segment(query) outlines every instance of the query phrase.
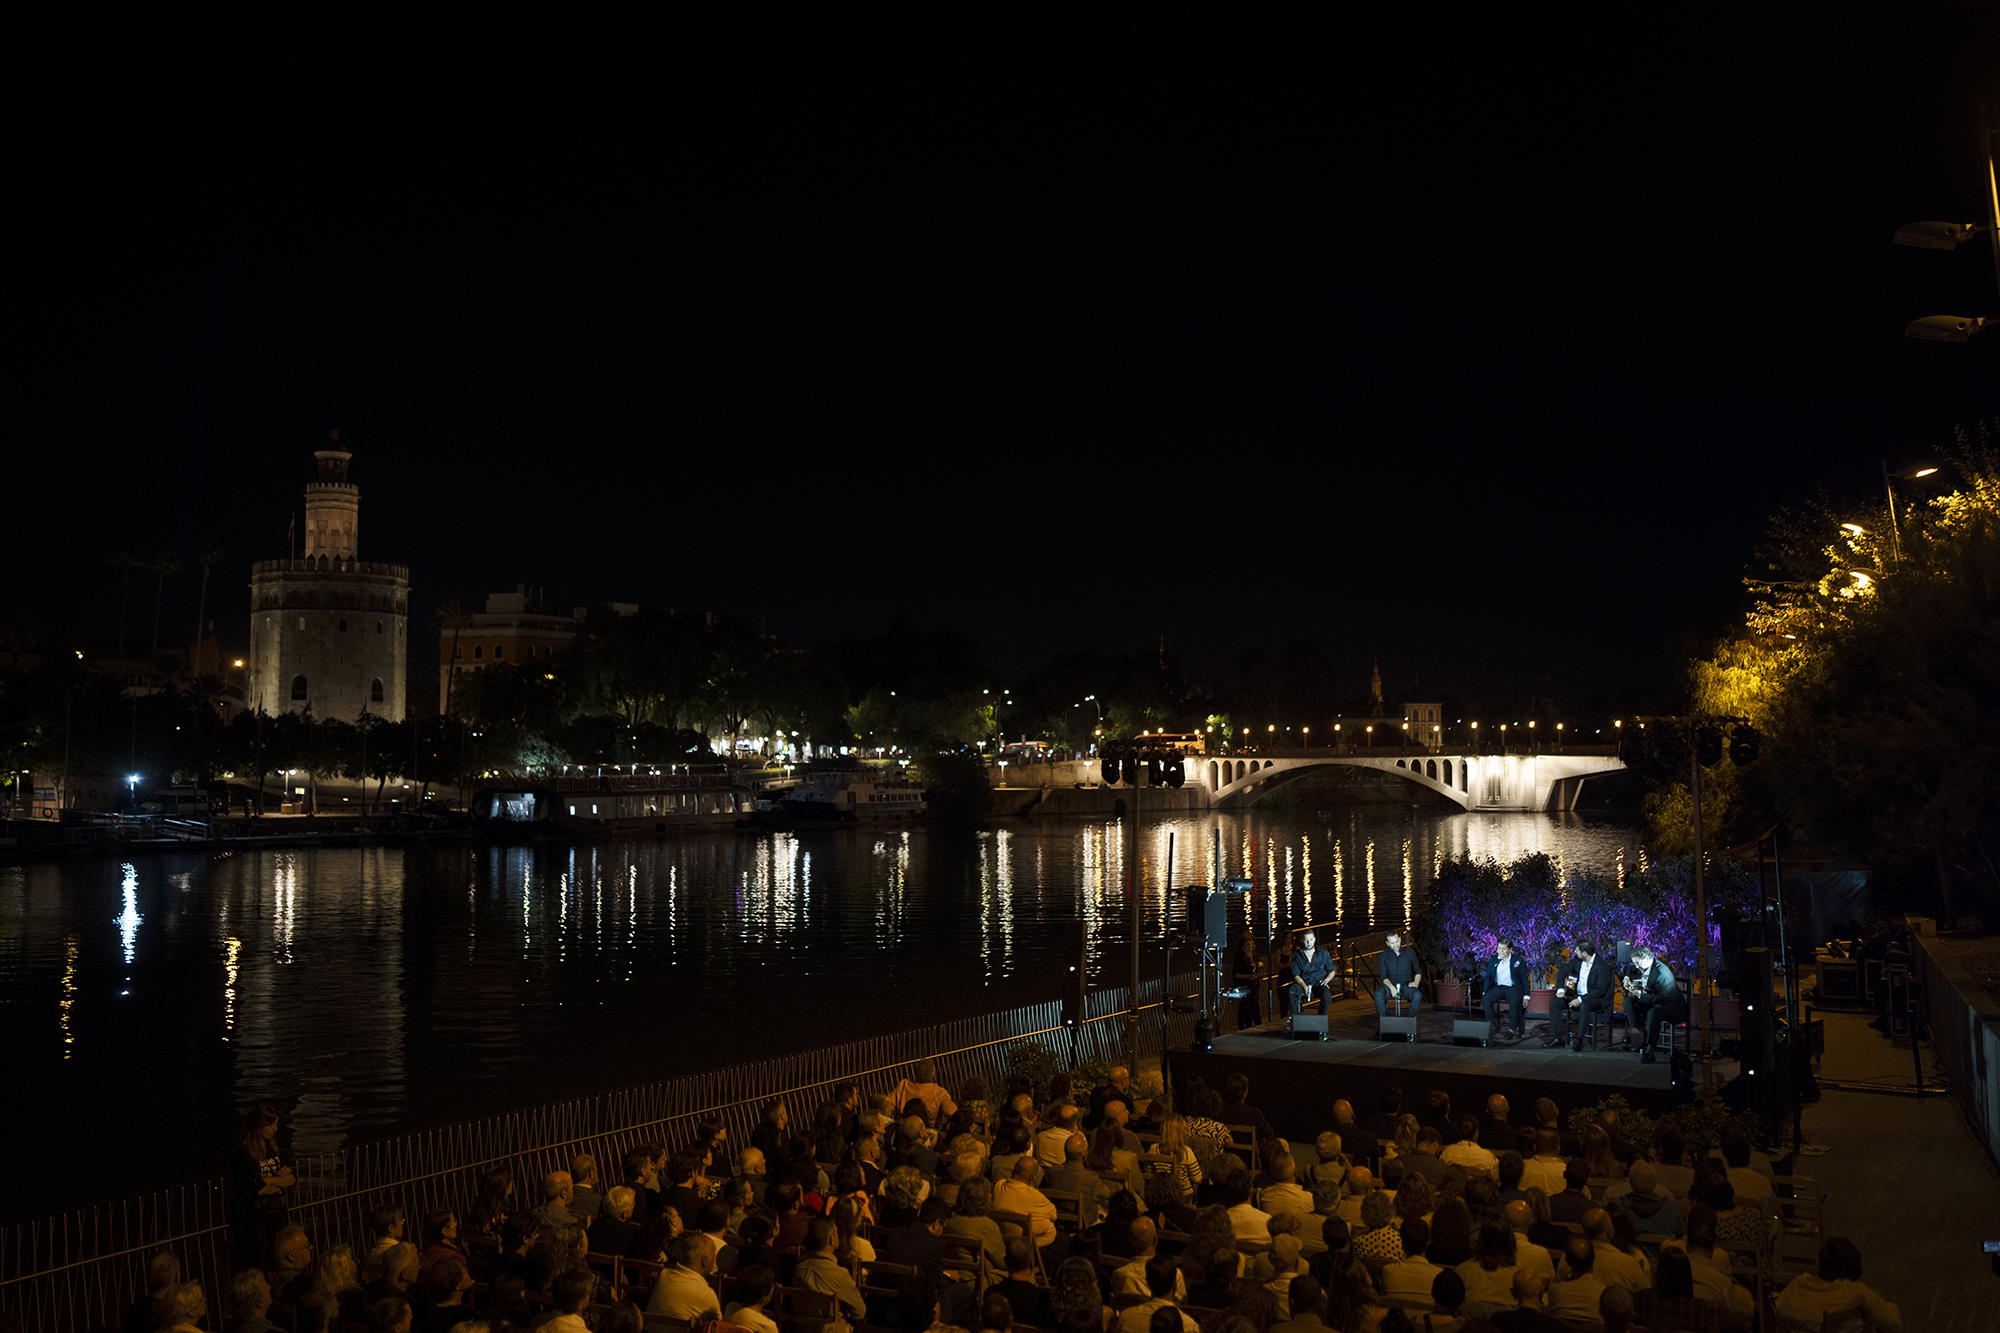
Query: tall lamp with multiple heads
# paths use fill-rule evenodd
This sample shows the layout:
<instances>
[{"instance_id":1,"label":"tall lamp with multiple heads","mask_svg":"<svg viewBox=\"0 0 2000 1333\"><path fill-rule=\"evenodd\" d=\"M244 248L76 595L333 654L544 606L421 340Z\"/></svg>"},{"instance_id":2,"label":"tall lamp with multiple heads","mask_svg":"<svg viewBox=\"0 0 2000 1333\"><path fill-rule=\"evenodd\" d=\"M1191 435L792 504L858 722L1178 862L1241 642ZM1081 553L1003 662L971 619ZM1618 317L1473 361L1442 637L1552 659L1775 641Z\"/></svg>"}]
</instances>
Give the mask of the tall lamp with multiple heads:
<instances>
[{"instance_id":1,"label":"tall lamp with multiple heads","mask_svg":"<svg viewBox=\"0 0 2000 1333\"><path fill-rule=\"evenodd\" d=\"M2000 185L1996 181L1992 144L1996 131L1989 126L1986 108L1982 105L1979 111L1979 136L1987 180L1985 194L1990 215L1985 223L1914 222L1896 230L1893 239L1897 244L1948 251L1982 233L1988 235L1994 254L1996 290L2000 290ZM1962 344L1997 323L1992 317L1937 315L1919 318L1906 325L1906 336Z\"/></svg>"}]
</instances>

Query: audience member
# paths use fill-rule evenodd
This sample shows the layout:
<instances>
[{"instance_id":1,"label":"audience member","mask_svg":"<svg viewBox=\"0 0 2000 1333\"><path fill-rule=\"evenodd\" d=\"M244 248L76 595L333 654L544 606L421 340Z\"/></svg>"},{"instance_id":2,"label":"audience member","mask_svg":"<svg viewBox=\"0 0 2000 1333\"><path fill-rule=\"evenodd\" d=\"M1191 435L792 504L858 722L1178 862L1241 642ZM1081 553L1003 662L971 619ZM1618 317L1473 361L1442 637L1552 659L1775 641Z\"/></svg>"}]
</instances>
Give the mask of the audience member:
<instances>
[{"instance_id":1,"label":"audience member","mask_svg":"<svg viewBox=\"0 0 2000 1333\"><path fill-rule=\"evenodd\" d=\"M1551 1284L1556 1279L1553 1258L1546 1246L1531 1239L1530 1231L1533 1221L1532 1209L1526 1200L1517 1200L1504 1205L1503 1214L1510 1228L1515 1233L1515 1257L1518 1268L1538 1274Z\"/></svg>"},{"instance_id":2,"label":"audience member","mask_svg":"<svg viewBox=\"0 0 2000 1333\"><path fill-rule=\"evenodd\" d=\"M1596 1252L1590 1240L1582 1235L1572 1235L1567 1243L1558 1279L1547 1300L1547 1313L1566 1322L1590 1323L1599 1319L1600 1299L1607 1285L1593 1272Z\"/></svg>"},{"instance_id":3,"label":"audience member","mask_svg":"<svg viewBox=\"0 0 2000 1333\"><path fill-rule=\"evenodd\" d=\"M1332 1108L1334 1123L1333 1130L1340 1138L1342 1151L1350 1160L1364 1158L1372 1160L1379 1159L1382 1154L1382 1145L1374 1135L1357 1123L1352 1105L1345 1098L1334 1102Z\"/></svg>"},{"instance_id":4,"label":"audience member","mask_svg":"<svg viewBox=\"0 0 2000 1333\"><path fill-rule=\"evenodd\" d=\"M595 1277L587 1270L572 1270L557 1277L550 1292L553 1301L554 1317L537 1326L537 1333L591 1333L583 1317L583 1311L589 1302L595 1286Z\"/></svg>"},{"instance_id":5,"label":"audience member","mask_svg":"<svg viewBox=\"0 0 2000 1333\"><path fill-rule=\"evenodd\" d=\"M1497 1176L1498 1198L1501 1204L1525 1197L1521 1185L1526 1160L1520 1152L1510 1149L1499 1154L1497 1161Z\"/></svg>"},{"instance_id":6,"label":"audience member","mask_svg":"<svg viewBox=\"0 0 2000 1333\"><path fill-rule=\"evenodd\" d=\"M1602 1126L1592 1126L1585 1131L1583 1159L1589 1167L1591 1176L1599 1179L1620 1180L1626 1176L1626 1166L1613 1154L1611 1137Z\"/></svg>"},{"instance_id":7,"label":"audience member","mask_svg":"<svg viewBox=\"0 0 2000 1333\"><path fill-rule=\"evenodd\" d=\"M1287 1292L1287 1306L1289 1313L1285 1321L1273 1326L1267 1333L1324 1333L1325 1296L1321 1284L1308 1273L1292 1279Z\"/></svg>"},{"instance_id":8,"label":"audience member","mask_svg":"<svg viewBox=\"0 0 2000 1333\"><path fill-rule=\"evenodd\" d=\"M1250 1081L1247 1075L1238 1072L1230 1074L1225 1083L1224 1105L1219 1119L1226 1125L1253 1129L1258 1142L1278 1137L1261 1110L1248 1103Z\"/></svg>"},{"instance_id":9,"label":"audience member","mask_svg":"<svg viewBox=\"0 0 2000 1333\"><path fill-rule=\"evenodd\" d=\"M698 1233L685 1232L674 1238L668 1248L668 1261L658 1274L646 1306L646 1312L692 1322L719 1315L719 1305L707 1277L713 1266L713 1256L707 1243ZM813 1220L813 1228L822 1228L820 1250L832 1230L832 1222L822 1218ZM802 1275L808 1258L802 1258L799 1267ZM801 1275L800 1285L807 1285Z\"/></svg>"},{"instance_id":10,"label":"audience member","mask_svg":"<svg viewBox=\"0 0 2000 1333\"><path fill-rule=\"evenodd\" d=\"M993 1205L993 1186L982 1178L974 1178L962 1183L953 1212L945 1221L944 1232L948 1235L968 1237L979 1241L988 1261L996 1270L1005 1262L1005 1239L998 1224L988 1214Z\"/></svg>"},{"instance_id":11,"label":"audience member","mask_svg":"<svg viewBox=\"0 0 2000 1333\"><path fill-rule=\"evenodd\" d=\"M1517 1145L1517 1132L1509 1123L1510 1108L1507 1100L1503 1095L1495 1094L1487 1098L1485 1118L1478 1123L1476 1136L1480 1145L1496 1155L1500 1152L1515 1149Z\"/></svg>"},{"instance_id":12,"label":"audience member","mask_svg":"<svg viewBox=\"0 0 2000 1333\"><path fill-rule=\"evenodd\" d=\"M1076 1107L1065 1100L1051 1107L1051 1124L1035 1135L1033 1152L1045 1168L1055 1168L1062 1164L1069 1140L1077 1131L1080 1117Z\"/></svg>"},{"instance_id":13,"label":"audience member","mask_svg":"<svg viewBox=\"0 0 2000 1333\"><path fill-rule=\"evenodd\" d=\"M1079 1131L1072 1134L1064 1149L1063 1160L1058 1166L1045 1173L1043 1188L1078 1195L1080 1225L1086 1228L1097 1225L1101 1206L1109 1200L1113 1187L1085 1165L1089 1145L1085 1135Z\"/></svg>"},{"instance_id":14,"label":"audience member","mask_svg":"<svg viewBox=\"0 0 2000 1333\"><path fill-rule=\"evenodd\" d=\"M1614 1236L1613 1210L1593 1207L1582 1216L1581 1223L1596 1253L1593 1271L1606 1286L1623 1286L1636 1293L1652 1285L1651 1263L1635 1244L1620 1244Z\"/></svg>"},{"instance_id":15,"label":"audience member","mask_svg":"<svg viewBox=\"0 0 2000 1333\"><path fill-rule=\"evenodd\" d=\"M1663 1119L1656 1128L1653 1155L1653 1161L1659 1186L1678 1198L1687 1198L1691 1193L1695 1172L1687 1163L1685 1146L1677 1125L1670 1119Z\"/></svg>"},{"instance_id":16,"label":"audience member","mask_svg":"<svg viewBox=\"0 0 2000 1333\"><path fill-rule=\"evenodd\" d=\"M1459 1165L1469 1173L1474 1172L1497 1174L1497 1155L1479 1143L1480 1123L1477 1118L1469 1115L1460 1119L1458 1140L1441 1150L1440 1159L1446 1165Z\"/></svg>"},{"instance_id":17,"label":"audience member","mask_svg":"<svg viewBox=\"0 0 2000 1333\"><path fill-rule=\"evenodd\" d=\"M599 1187L597 1166L593 1155L584 1152L573 1157L570 1172L573 1184L569 1209L578 1219L586 1223L597 1216L602 1209L603 1195Z\"/></svg>"},{"instance_id":18,"label":"audience member","mask_svg":"<svg viewBox=\"0 0 2000 1333\"><path fill-rule=\"evenodd\" d=\"M1568 1160L1564 1170L1564 1188L1558 1193L1549 1196L1549 1210L1552 1221L1564 1224L1581 1223L1585 1214L1598 1206L1588 1192L1589 1168L1581 1157Z\"/></svg>"},{"instance_id":19,"label":"audience member","mask_svg":"<svg viewBox=\"0 0 2000 1333\"><path fill-rule=\"evenodd\" d=\"M224 1333L272 1333L276 1327L266 1317L272 1303L272 1290L264 1272L251 1267L236 1274L230 1285L228 1317L224 1324Z\"/></svg>"},{"instance_id":20,"label":"audience member","mask_svg":"<svg viewBox=\"0 0 2000 1333\"><path fill-rule=\"evenodd\" d=\"M1385 1088L1380 1097L1378 1113L1362 1122L1362 1126L1379 1140L1388 1141L1396 1138L1402 1116L1402 1088L1393 1084Z\"/></svg>"},{"instance_id":21,"label":"audience member","mask_svg":"<svg viewBox=\"0 0 2000 1333\"><path fill-rule=\"evenodd\" d=\"M1514 1233L1503 1220L1486 1219L1479 1222L1474 1239L1474 1258L1454 1266L1466 1288L1465 1303L1469 1314L1483 1317L1513 1305L1513 1279L1517 1268Z\"/></svg>"},{"instance_id":22,"label":"audience member","mask_svg":"<svg viewBox=\"0 0 2000 1333\"><path fill-rule=\"evenodd\" d=\"M1298 1174L1294 1156L1288 1151L1281 1151L1273 1154L1271 1161L1272 1182L1263 1191L1259 1206L1273 1215L1286 1213L1309 1216L1314 1210L1312 1194L1297 1183Z\"/></svg>"},{"instance_id":23,"label":"audience member","mask_svg":"<svg viewBox=\"0 0 2000 1333\"><path fill-rule=\"evenodd\" d=\"M995 1210L1024 1215L1030 1219L1030 1235L1038 1248L1046 1247L1056 1239L1055 1206L1038 1187L1042 1177L1041 1165L1033 1155L1022 1155L1016 1163L1012 1176L995 1187L993 1194Z\"/></svg>"},{"instance_id":24,"label":"audience member","mask_svg":"<svg viewBox=\"0 0 2000 1333\"><path fill-rule=\"evenodd\" d=\"M313 1247L303 1228L296 1225L288 1225L277 1232L273 1242L275 1265L267 1274L275 1299L294 1306L311 1286Z\"/></svg>"},{"instance_id":25,"label":"audience member","mask_svg":"<svg viewBox=\"0 0 2000 1333\"><path fill-rule=\"evenodd\" d=\"M1399 1159L1404 1163L1406 1174L1420 1175L1435 1187L1442 1178L1447 1165L1441 1160L1442 1138L1435 1128L1426 1126L1420 1129L1416 1137L1414 1149L1408 1153L1399 1152Z\"/></svg>"},{"instance_id":26,"label":"audience member","mask_svg":"<svg viewBox=\"0 0 2000 1333\"><path fill-rule=\"evenodd\" d=\"M1147 1263L1146 1274L1148 1299L1131 1307L1118 1316L1116 1333L1152 1333L1156 1313L1167 1309L1178 1315L1181 1333L1200 1333L1200 1325L1179 1308L1175 1293L1181 1277L1173 1259L1157 1254ZM1171 1329L1175 1326L1169 1320L1167 1327Z\"/></svg>"},{"instance_id":27,"label":"audience member","mask_svg":"<svg viewBox=\"0 0 2000 1333\"><path fill-rule=\"evenodd\" d=\"M1780 1329L1809 1331L1826 1328L1828 1317L1851 1313L1853 1317L1836 1326L1843 1331L1863 1328L1863 1315L1878 1329L1899 1330L1904 1326L1898 1307L1861 1282L1862 1260L1858 1250L1847 1237L1828 1237L1820 1247L1816 1271L1797 1276L1777 1295L1774 1306Z\"/></svg>"},{"instance_id":28,"label":"audience member","mask_svg":"<svg viewBox=\"0 0 2000 1333\"><path fill-rule=\"evenodd\" d=\"M1251 1179L1247 1170L1239 1163L1232 1163L1215 1181L1221 1196L1219 1200L1227 1210L1236 1237L1240 1240L1260 1241L1268 1237L1271 1214L1260 1209L1250 1202L1252 1191Z\"/></svg>"},{"instance_id":29,"label":"audience member","mask_svg":"<svg viewBox=\"0 0 2000 1333\"><path fill-rule=\"evenodd\" d=\"M207 1313L207 1304L202 1285L197 1281L186 1281L169 1288L162 1298L165 1319L160 1326L161 1333L202 1333L201 1324Z\"/></svg>"},{"instance_id":30,"label":"audience member","mask_svg":"<svg viewBox=\"0 0 2000 1333\"><path fill-rule=\"evenodd\" d=\"M1524 1163L1520 1187L1538 1186L1551 1197L1565 1189L1564 1171L1566 1162L1560 1151L1558 1134L1552 1129L1545 1127L1536 1130L1536 1147L1534 1155Z\"/></svg>"},{"instance_id":31,"label":"audience member","mask_svg":"<svg viewBox=\"0 0 2000 1333\"><path fill-rule=\"evenodd\" d=\"M1357 1165L1350 1168L1345 1177L1341 1199L1333 1214L1349 1224L1350 1229L1358 1231L1361 1225L1361 1209L1363 1199L1374 1190L1374 1182L1372 1174L1367 1167Z\"/></svg>"},{"instance_id":32,"label":"audience member","mask_svg":"<svg viewBox=\"0 0 2000 1333\"><path fill-rule=\"evenodd\" d=\"M1548 1280L1540 1274L1525 1268L1517 1268L1514 1273L1511 1292L1514 1308L1497 1311L1490 1316L1493 1326L1502 1333L1567 1333L1567 1326L1547 1312Z\"/></svg>"},{"instance_id":33,"label":"audience member","mask_svg":"<svg viewBox=\"0 0 2000 1333\"><path fill-rule=\"evenodd\" d=\"M1544 1129L1558 1134L1557 1153L1564 1157L1578 1155L1581 1148L1577 1140L1561 1128L1559 1108L1551 1098L1541 1097L1535 1103L1535 1128L1539 1139L1539 1132Z\"/></svg>"},{"instance_id":34,"label":"audience member","mask_svg":"<svg viewBox=\"0 0 2000 1333\"><path fill-rule=\"evenodd\" d=\"M1033 1325L1041 1313L1042 1289L1034 1282L1035 1252L1032 1242L1026 1238L1017 1236L1009 1239L1005 1248L1004 1267L1005 1277L991 1286L990 1292L1002 1296L1010 1304L1015 1322Z\"/></svg>"},{"instance_id":35,"label":"audience member","mask_svg":"<svg viewBox=\"0 0 2000 1333\"><path fill-rule=\"evenodd\" d=\"M1387 1194L1381 1191L1372 1191L1362 1199L1360 1210L1360 1230L1352 1239L1353 1252L1365 1261L1371 1259L1390 1263L1403 1257L1404 1249L1393 1204Z\"/></svg>"},{"instance_id":36,"label":"audience member","mask_svg":"<svg viewBox=\"0 0 2000 1333\"><path fill-rule=\"evenodd\" d=\"M1384 1266L1380 1271L1378 1280L1384 1296L1392 1301L1413 1303L1429 1299L1437 1274L1445 1270L1428 1259L1424 1253L1430 1242L1430 1225L1420 1217L1405 1217L1399 1228L1403 1257Z\"/></svg>"},{"instance_id":37,"label":"audience member","mask_svg":"<svg viewBox=\"0 0 2000 1333\"><path fill-rule=\"evenodd\" d=\"M1632 1327L1635 1316L1635 1304L1632 1292L1627 1288L1616 1285L1608 1285L1599 1296L1599 1321L1605 1333L1625 1333Z\"/></svg>"}]
</instances>

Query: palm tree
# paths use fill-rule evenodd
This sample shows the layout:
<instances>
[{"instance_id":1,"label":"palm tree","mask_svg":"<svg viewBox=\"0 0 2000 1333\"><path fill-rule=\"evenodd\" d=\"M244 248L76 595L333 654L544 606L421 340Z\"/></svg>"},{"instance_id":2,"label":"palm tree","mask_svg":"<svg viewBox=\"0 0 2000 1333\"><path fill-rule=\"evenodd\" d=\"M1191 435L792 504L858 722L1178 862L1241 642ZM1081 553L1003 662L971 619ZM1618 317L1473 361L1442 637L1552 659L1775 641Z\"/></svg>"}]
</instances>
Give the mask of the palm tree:
<instances>
[{"instance_id":1,"label":"palm tree","mask_svg":"<svg viewBox=\"0 0 2000 1333\"><path fill-rule=\"evenodd\" d=\"M193 642L196 647L196 656L199 657L199 648L204 639L206 589L212 567L222 562L226 554L220 547L209 544L199 544L193 549L192 558L202 569L202 582Z\"/></svg>"},{"instance_id":2,"label":"palm tree","mask_svg":"<svg viewBox=\"0 0 2000 1333\"><path fill-rule=\"evenodd\" d=\"M451 632L451 654L447 664L446 681L442 712L449 715L453 681L455 680L460 638L463 631L471 627L473 622L473 613L459 601L452 600L439 607L433 614L433 619L440 629Z\"/></svg>"},{"instance_id":3,"label":"palm tree","mask_svg":"<svg viewBox=\"0 0 2000 1333\"><path fill-rule=\"evenodd\" d=\"M145 561L145 567L157 574L156 604L151 653L157 659L161 604L163 600L164 578L170 574L178 572L181 567L177 555L170 551L160 551Z\"/></svg>"},{"instance_id":4,"label":"palm tree","mask_svg":"<svg viewBox=\"0 0 2000 1333\"><path fill-rule=\"evenodd\" d=\"M110 566L120 568L124 571L121 595L118 648L118 659L122 662L125 637L126 613L129 600L129 590L130 574L133 569L146 567L147 563L143 557L127 548L113 554L106 562Z\"/></svg>"}]
</instances>

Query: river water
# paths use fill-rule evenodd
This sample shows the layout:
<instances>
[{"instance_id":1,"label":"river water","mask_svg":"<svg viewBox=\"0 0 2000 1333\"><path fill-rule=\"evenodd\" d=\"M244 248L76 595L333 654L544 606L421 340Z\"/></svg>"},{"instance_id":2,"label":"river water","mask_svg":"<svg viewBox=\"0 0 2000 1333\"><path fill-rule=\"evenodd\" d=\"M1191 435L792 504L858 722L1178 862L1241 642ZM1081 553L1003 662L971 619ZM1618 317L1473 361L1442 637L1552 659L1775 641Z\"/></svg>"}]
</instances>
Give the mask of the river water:
<instances>
[{"instance_id":1,"label":"river water","mask_svg":"<svg viewBox=\"0 0 2000 1333\"><path fill-rule=\"evenodd\" d=\"M675 840L517 846L471 844L173 854L0 866L0 1057L10 1074L11 1182L0 1220L37 1216L221 1171L240 1108L267 1096L288 1108L295 1150L310 1152L828 1043L1050 999L1058 995L1065 918L1086 920L1091 984L1123 985L1128 965L1123 836L1111 821L1046 821L977 832L850 830L794 834L716 833ZM1144 938L1159 940L1166 920L1169 835L1176 886L1249 873L1258 892L1232 901L1232 932L1252 912L1263 927L1329 922L1352 934L1403 922L1419 905L1439 859L1463 853L1503 860L1543 849L1571 868L1611 871L1635 858L1638 831L1628 818L1339 809L1149 820L1139 840Z\"/></svg>"}]
</instances>

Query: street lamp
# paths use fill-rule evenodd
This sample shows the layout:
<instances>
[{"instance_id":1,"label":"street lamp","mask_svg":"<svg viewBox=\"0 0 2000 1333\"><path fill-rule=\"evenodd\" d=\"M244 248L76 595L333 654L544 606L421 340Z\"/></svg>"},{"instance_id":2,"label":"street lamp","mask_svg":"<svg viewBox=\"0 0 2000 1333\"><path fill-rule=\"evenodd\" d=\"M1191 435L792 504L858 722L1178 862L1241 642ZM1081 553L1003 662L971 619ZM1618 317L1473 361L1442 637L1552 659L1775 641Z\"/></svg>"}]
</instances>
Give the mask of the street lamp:
<instances>
[{"instance_id":1,"label":"street lamp","mask_svg":"<svg viewBox=\"0 0 2000 1333\"><path fill-rule=\"evenodd\" d=\"M2000 188L1996 184L1992 145L1993 131L1988 128L1985 106L1979 108L1980 148L1985 158L1989 215L1985 224L1926 221L1909 224L1897 230L1893 237L1896 244L1947 251L1978 234L1988 234L1994 252L1996 289L2000 289ZM1906 325L1906 337L1963 344L1996 322L1987 318L1943 315L1919 318Z\"/></svg>"},{"instance_id":2,"label":"street lamp","mask_svg":"<svg viewBox=\"0 0 2000 1333\"><path fill-rule=\"evenodd\" d=\"M1309 750L1310 746L1310 727L1306 726L1302 728L1303 744L1303 748Z\"/></svg>"}]
</instances>

